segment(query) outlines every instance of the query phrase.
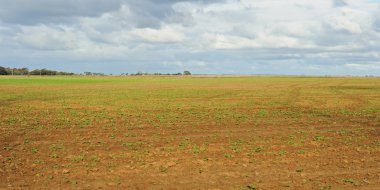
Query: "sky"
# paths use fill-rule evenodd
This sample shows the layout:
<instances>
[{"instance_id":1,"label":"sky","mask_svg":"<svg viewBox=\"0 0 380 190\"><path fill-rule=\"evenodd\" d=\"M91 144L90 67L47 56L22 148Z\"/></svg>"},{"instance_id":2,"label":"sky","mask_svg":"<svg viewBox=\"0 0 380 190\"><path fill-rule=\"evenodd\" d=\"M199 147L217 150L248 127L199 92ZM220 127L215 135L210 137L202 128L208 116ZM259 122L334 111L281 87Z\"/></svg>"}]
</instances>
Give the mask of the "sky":
<instances>
[{"instance_id":1,"label":"sky","mask_svg":"<svg viewBox=\"0 0 380 190\"><path fill-rule=\"evenodd\" d=\"M225 0L52 0L0 0L0 66L9 67L26 67L30 69L45 68L79 73L88 71L118 74L123 73L150 72L173 73L188 70L195 74L263 74L286 75L380 75L380 0Z\"/></svg>"}]
</instances>

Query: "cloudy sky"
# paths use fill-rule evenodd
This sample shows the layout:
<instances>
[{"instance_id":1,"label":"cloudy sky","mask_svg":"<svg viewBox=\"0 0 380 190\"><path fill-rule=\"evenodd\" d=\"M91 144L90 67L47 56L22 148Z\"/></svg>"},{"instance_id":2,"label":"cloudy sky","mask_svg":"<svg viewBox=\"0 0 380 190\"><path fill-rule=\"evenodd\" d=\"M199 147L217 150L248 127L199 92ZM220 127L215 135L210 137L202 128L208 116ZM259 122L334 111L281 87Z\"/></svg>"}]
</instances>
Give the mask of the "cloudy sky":
<instances>
[{"instance_id":1,"label":"cloudy sky","mask_svg":"<svg viewBox=\"0 0 380 190\"><path fill-rule=\"evenodd\" d=\"M0 66L12 67L45 68L65 71L80 72L88 71L118 74L126 72L131 73L139 71L170 73L188 70L198 74L246 74L329 75L380 75L380 0L225 0L61 0L0 0Z\"/></svg>"}]
</instances>

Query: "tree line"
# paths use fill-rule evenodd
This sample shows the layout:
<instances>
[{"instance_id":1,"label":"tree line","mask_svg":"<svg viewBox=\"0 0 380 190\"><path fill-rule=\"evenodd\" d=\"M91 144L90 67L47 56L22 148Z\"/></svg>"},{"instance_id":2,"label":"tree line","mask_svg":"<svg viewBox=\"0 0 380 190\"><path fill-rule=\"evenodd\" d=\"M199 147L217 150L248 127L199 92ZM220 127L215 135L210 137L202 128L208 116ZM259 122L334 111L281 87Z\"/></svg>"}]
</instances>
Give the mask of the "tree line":
<instances>
[{"instance_id":1,"label":"tree line","mask_svg":"<svg viewBox=\"0 0 380 190\"><path fill-rule=\"evenodd\" d=\"M38 75L42 76L67 75L77 75L98 76L107 76L107 75L103 73L89 72L85 72L82 74L77 74L70 72L64 72L51 70L45 69L36 69L31 71L30 72L28 68L14 68L4 67L0 66L0 75ZM130 75L131 76L152 75L191 75L190 71L184 71L183 73L177 72L179 73L169 73L165 74L161 73L148 73L144 72L130 73L132 74L126 73L122 73L121 76L126 76Z\"/></svg>"},{"instance_id":2,"label":"tree line","mask_svg":"<svg viewBox=\"0 0 380 190\"><path fill-rule=\"evenodd\" d=\"M45 69L36 69L31 71L30 72L28 68L9 68L1 67L0 65L0 75L75 75L74 73L68 72L64 72L51 70Z\"/></svg>"}]
</instances>

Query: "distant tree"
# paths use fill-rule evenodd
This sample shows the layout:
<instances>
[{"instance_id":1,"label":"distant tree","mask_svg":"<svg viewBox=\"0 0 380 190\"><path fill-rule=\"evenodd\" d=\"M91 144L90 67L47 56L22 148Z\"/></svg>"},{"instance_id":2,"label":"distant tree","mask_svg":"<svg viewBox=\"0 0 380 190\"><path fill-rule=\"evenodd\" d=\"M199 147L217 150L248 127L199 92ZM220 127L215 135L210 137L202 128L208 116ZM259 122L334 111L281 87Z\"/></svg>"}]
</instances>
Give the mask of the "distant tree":
<instances>
[{"instance_id":1,"label":"distant tree","mask_svg":"<svg viewBox=\"0 0 380 190\"><path fill-rule=\"evenodd\" d=\"M191 75L190 71L185 71L184 70L183 75Z\"/></svg>"},{"instance_id":2,"label":"distant tree","mask_svg":"<svg viewBox=\"0 0 380 190\"><path fill-rule=\"evenodd\" d=\"M21 68L20 70L19 68L20 74L21 75L28 75L29 74L29 70L26 68Z\"/></svg>"},{"instance_id":3,"label":"distant tree","mask_svg":"<svg viewBox=\"0 0 380 190\"><path fill-rule=\"evenodd\" d=\"M52 70L44 69L36 69L29 72L29 69L27 68L5 68L0 66L0 75L75 75L75 73L61 72Z\"/></svg>"},{"instance_id":4,"label":"distant tree","mask_svg":"<svg viewBox=\"0 0 380 190\"><path fill-rule=\"evenodd\" d=\"M35 69L37 70L34 70L28 73L31 75L55 75L59 74L59 72L51 70L44 69L38 70L40 69Z\"/></svg>"},{"instance_id":5,"label":"distant tree","mask_svg":"<svg viewBox=\"0 0 380 190\"><path fill-rule=\"evenodd\" d=\"M0 66L0 75L8 75L9 74L6 69L6 68Z\"/></svg>"},{"instance_id":6,"label":"distant tree","mask_svg":"<svg viewBox=\"0 0 380 190\"><path fill-rule=\"evenodd\" d=\"M76 75L74 73L62 72L57 72L57 75Z\"/></svg>"},{"instance_id":7,"label":"distant tree","mask_svg":"<svg viewBox=\"0 0 380 190\"><path fill-rule=\"evenodd\" d=\"M41 70L36 69L31 71L28 73L31 75L41 75Z\"/></svg>"},{"instance_id":8,"label":"distant tree","mask_svg":"<svg viewBox=\"0 0 380 190\"><path fill-rule=\"evenodd\" d=\"M14 68L8 68L10 67L6 68L5 68L7 73L9 74L7 75L13 75L14 73Z\"/></svg>"}]
</instances>

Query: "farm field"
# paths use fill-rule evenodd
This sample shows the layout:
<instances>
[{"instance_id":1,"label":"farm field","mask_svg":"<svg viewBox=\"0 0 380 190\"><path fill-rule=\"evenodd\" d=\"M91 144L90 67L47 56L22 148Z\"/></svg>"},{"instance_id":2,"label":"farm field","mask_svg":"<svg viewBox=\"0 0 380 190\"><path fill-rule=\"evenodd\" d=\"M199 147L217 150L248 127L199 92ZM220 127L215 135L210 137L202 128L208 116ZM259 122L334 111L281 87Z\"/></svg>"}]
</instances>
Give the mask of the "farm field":
<instances>
[{"instance_id":1,"label":"farm field","mask_svg":"<svg viewBox=\"0 0 380 190\"><path fill-rule=\"evenodd\" d=\"M378 189L380 185L380 78L275 77L45 77L0 77L0 189L211 189Z\"/></svg>"}]
</instances>

